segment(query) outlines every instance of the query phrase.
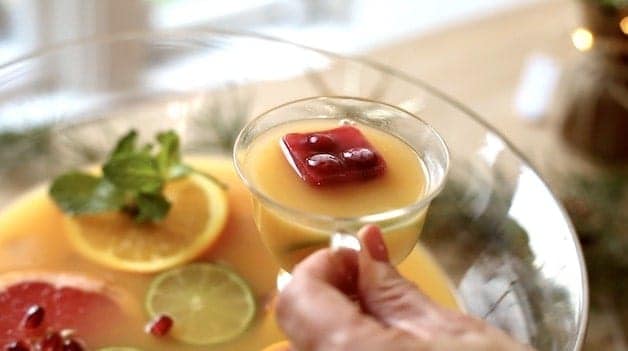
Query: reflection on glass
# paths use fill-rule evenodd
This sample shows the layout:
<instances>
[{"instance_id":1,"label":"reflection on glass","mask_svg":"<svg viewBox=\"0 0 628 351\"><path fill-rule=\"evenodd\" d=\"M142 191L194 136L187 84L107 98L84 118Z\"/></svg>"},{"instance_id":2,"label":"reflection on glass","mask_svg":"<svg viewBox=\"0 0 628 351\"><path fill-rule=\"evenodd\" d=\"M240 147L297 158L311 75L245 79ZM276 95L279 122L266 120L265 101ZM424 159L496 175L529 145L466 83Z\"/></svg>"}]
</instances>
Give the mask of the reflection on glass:
<instances>
[{"instance_id":1,"label":"reflection on glass","mask_svg":"<svg viewBox=\"0 0 628 351\"><path fill-rule=\"evenodd\" d=\"M559 204L550 200L554 197L541 179L526 166L521 166L521 171L508 213L529 235L529 246L534 255L534 266L547 280L559 282L569 290L576 291L582 288L582 284L587 283L582 280L583 274L576 265L569 264L580 260L577 254L577 244L570 237L556 234L561 232L564 225L562 221L564 213ZM585 303L580 300L571 302L574 306L574 313ZM532 213L536 218L535 222L526 220Z\"/></svg>"}]
</instances>

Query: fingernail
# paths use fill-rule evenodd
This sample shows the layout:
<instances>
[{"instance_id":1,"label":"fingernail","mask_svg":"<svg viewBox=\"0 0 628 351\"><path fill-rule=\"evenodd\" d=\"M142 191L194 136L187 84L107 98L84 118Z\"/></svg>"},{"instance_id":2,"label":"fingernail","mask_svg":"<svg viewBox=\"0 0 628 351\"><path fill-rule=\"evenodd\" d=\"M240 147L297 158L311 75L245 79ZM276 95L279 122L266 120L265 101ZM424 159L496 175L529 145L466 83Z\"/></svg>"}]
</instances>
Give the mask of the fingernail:
<instances>
[{"instance_id":1,"label":"fingernail","mask_svg":"<svg viewBox=\"0 0 628 351\"><path fill-rule=\"evenodd\" d=\"M382 236L381 231L378 227L374 226L370 226L365 229L363 236L363 241L370 255L374 260L382 262L389 262L388 251Z\"/></svg>"},{"instance_id":2,"label":"fingernail","mask_svg":"<svg viewBox=\"0 0 628 351\"><path fill-rule=\"evenodd\" d=\"M357 256L358 254L355 250L349 249L341 249L335 252L332 258L337 268L338 275L336 279L340 279L336 283L339 289L346 294L354 294L357 290L358 260Z\"/></svg>"}]
</instances>

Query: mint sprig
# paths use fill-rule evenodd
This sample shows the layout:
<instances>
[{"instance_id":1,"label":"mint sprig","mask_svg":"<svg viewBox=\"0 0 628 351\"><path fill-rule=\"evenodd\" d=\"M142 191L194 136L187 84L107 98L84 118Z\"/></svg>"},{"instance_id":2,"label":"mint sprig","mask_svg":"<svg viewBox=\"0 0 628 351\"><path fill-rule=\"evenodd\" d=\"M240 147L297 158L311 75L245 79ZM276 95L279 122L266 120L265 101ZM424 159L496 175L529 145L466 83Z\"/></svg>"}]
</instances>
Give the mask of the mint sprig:
<instances>
[{"instance_id":1,"label":"mint sprig","mask_svg":"<svg viewBox=\"0 0 628 351\"><path fill-rule=\"evenodd\" d=\"M102 167L102 176L96 176L86 173L74 171L61 175L54 180L49 190L50 195L63 212L74 215L98 213L112 211L123 211L139 222L156 221L165 217L170 208L170 203L162 194L164 186L168 181L186 176L196 171L191 167L182 163L181 159L179 138L173 130L156 134L157 152L151 143L139 147L137 142L138 136L136 131L131 131L120 139ZM214 177L209 177L213 181L217 181Z\"/></svg>"},{"instance_id":2,"label":"mint sprig","mask_svg":"<svg viewBox=\"0 0 628 351\"><path fill-rule=\"evenodd\" d=\"M59 206L64 212L73 214L102 212L116 210L125 204L124 194L112 184L104 179L88 174L77 172L70 172L56 178L50 189L50 194Z\"/></svg>"}]
</instances>

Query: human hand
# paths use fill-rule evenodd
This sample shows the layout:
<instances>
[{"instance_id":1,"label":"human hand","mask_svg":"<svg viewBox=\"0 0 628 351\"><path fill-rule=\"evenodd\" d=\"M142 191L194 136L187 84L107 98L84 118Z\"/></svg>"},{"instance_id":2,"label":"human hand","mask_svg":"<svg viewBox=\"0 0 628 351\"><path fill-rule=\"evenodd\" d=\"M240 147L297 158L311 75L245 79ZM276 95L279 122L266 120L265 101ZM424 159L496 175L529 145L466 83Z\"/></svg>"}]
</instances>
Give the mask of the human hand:
<instances>
[{"instance_id":1,"label":"human hand","mask_svg":"<svg viewBox=\"0 0 628 351\"><path fill-rule=\"evenodd\" d=\"M366 226L358 233L362 246L362 251L325 249L315 252L294 268L291 282L280 293L277 309L278 323L290 339L294 350L303 351L420 351L424 350L437 351L466 350L503 351L533 350L529 347L519 344L503 332L478 319L440 307L433 302L414 285L402 277L388 261L388 254L379 229L374 226Z\"/></svg>"}]
</instances>

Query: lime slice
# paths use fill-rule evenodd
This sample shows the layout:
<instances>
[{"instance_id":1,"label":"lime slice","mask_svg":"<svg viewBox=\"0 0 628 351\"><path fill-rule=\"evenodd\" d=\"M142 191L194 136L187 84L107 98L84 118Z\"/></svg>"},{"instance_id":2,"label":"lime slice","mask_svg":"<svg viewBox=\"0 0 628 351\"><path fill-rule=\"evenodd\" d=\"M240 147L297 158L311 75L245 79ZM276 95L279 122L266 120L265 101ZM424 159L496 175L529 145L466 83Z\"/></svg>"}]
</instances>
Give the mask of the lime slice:
<instances>
[{"instance_id":1,"label":"lime slice","mask_svg":"<svg viewBox=\"0 0 628 351\"><path fill-rule=\"evenodd\" d=\"M246 283L241 277L231 270L222 266L206 263L197 263L188 265L170 270L161 274L154 279L149 288L146 299L146 308L152 317L163 314L170 316L175 321L170 335L174 338L187 343L202 345L221 343L232 339L243 333L251 322L255 314L255 302L253 294Z\"/></svg>"}]
</instances>

